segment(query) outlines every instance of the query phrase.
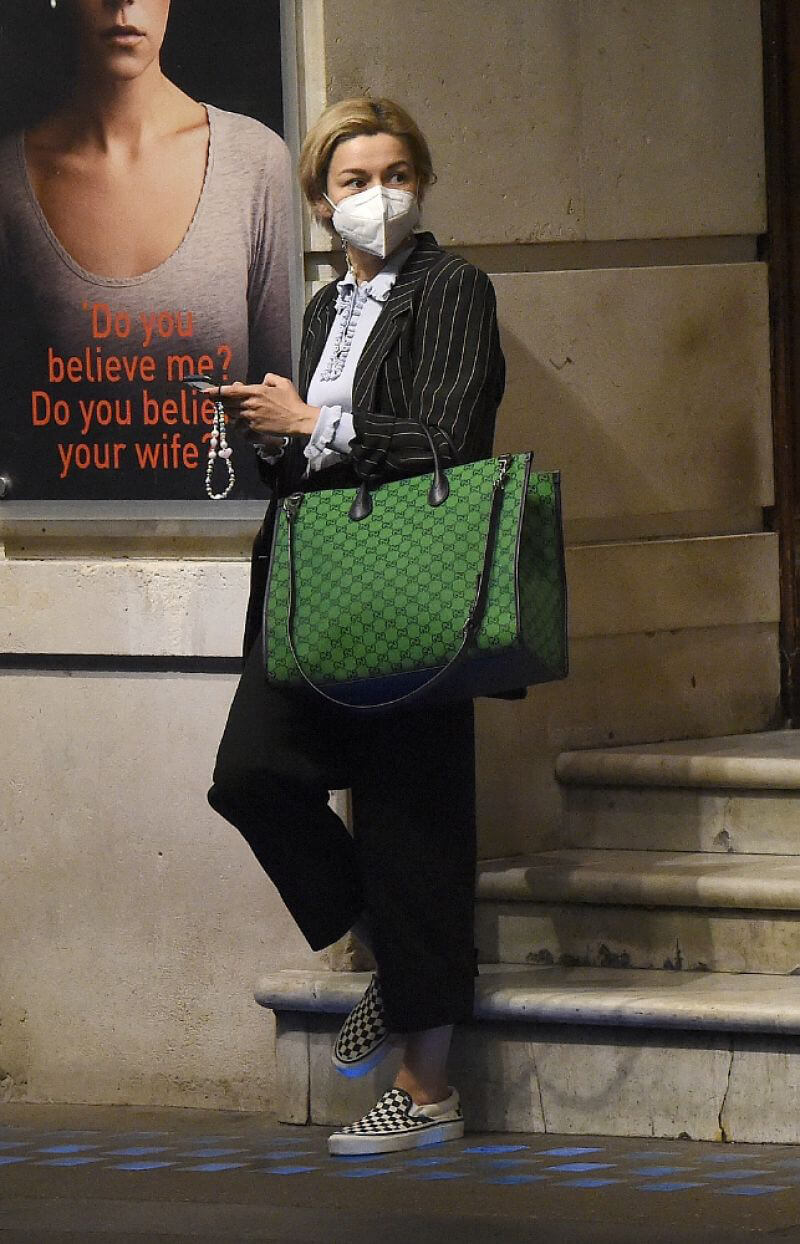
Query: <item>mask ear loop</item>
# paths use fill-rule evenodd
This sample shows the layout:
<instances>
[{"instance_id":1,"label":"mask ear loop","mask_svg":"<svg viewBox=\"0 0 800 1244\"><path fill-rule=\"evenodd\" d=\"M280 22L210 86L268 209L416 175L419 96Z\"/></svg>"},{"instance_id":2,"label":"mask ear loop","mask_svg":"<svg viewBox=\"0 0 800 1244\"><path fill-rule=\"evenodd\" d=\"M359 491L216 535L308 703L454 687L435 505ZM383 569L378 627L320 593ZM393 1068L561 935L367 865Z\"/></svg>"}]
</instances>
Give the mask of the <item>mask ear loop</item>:
<instances>
[{"instance_id":1,"label":"mask ear loop","mask_svg":"<svg viewBox=\"0 0 800 1244\"><path fill-rule=\"evenodd\" d=\"M354 274L354 270L348 250L347 243L343 237L337 233L345 256L348 274ZM337 205L333 203L327 193L323 192L323 197L335 213Z\"/></svg>"}]
</instances>

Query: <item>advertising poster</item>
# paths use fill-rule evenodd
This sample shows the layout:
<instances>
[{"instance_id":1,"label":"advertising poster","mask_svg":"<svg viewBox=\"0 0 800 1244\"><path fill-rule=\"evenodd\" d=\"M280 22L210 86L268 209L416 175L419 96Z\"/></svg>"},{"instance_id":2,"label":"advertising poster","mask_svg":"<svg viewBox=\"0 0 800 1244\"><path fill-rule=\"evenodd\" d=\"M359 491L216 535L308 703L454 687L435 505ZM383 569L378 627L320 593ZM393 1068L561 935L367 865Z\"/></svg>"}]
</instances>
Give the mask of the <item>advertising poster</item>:
<instances>
[{"instance_id":1,"label":"advertising poster","mask_svg":"<svg viewBox=\"0 0 800 1244\"><path fill-rule=\"evenodd\" d=\"M287 178L281 150L282 110L279 0L127 0L4 0L0 15L0 469L7 501L180 500L203 502L214 403L182 382L189 373L215 382L260 381L267 370L289 375L289 323L274 246L276 176ZM236 474L233 500L263 497L253 447L231 432ZM137 75L154 45L170 87L143 92ZM216 460L214 489L224 486L227 475Z\"/></svg>"}]
</instances>

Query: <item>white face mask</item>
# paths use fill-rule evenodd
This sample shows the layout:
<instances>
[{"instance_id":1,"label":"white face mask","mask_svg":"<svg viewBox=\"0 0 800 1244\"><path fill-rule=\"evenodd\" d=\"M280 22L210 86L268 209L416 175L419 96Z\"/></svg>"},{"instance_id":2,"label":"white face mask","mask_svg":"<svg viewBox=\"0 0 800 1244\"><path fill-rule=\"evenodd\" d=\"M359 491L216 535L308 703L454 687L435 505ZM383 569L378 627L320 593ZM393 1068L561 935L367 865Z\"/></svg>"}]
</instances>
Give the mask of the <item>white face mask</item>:
<instances>
[{"instance_id":1,"label":"white face mask","mask_svg":"<svg viewBox=\"0 0 800 1244\"><path fill-rule=\"evenodd\" d=\"M415 194L405 190L375 186L345 198L336 206L326 195L324 196L333 209L332 224L341 238L361 250L382 258L389 256L416 225L420 218L418 202Z\"/></svg>"}]
</instances>

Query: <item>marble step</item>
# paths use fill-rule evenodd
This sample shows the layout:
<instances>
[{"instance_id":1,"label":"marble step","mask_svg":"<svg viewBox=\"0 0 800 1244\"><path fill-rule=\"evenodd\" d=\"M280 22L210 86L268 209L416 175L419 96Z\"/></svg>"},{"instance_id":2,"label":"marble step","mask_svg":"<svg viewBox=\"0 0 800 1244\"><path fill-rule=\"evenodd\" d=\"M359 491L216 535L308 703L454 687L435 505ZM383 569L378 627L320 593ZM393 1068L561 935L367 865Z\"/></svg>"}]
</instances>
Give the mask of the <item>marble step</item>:
<instances>
[{"instance_id":1,"label":"marble step","mask_svg":"<svg viewBox=\"0 0 800 1244\"><path fill-rule=\"evenodd\" d=\"M555 767L564 792L564 843L569 846L645 849L656 846L669 850L788 854L797 850L800 839L800 731L781 730L765 733L561 753Z\"/></svg>"},{"instance_id":2,"label":"marble step","mask_svg":"<svg viewBox=\"0 0 800 1244\"><path fill-rule=\"evenodd\" d=\"M566 850L542 853L527 858L486 861L480 865L477 885L476 942L482 962L645 969L688 970L786 975L800 974L800 857L727 855L654 851Z\"/></svg>"},{"instance_id":3,"label":"marble step","mask_svg":"<svg viewBox=\"0 0 800 1244\"><path fill-rule=\"evenodd\" d=\"M475 1020L699 1030L800 1035L800 979L699 972L633 971L621 973L612 969L498 965L482 965L476 987ZM312 970L284 970L261 977L254 992L257 1003L274 1011L346 1014L362 995L370 979L370 973L316 972Z\"/></svg>"},{"instance_id":4,"label":"marble step","mask_svg":"<svg viewBox=\"0 0 800 1244\"><path fill-rule=\"evenodd\" d=\"M723 974L495 966L482 967L476 988L475 1021L456 1030L451 1065L452 1080L461 1092L469 1127L478 1129L669 1136L797 1143L800 1138L800 1112L796 1107L800 1070L800 981L792 977L728 976ZM397 1052L362 1080L345 1080L332 1073L329 1052L343 1016L367 987L368 974L285 970L265 976L257 985L256 1001L277 1013L278 1098L273 1104L282 1121L336 1124L359 1117L391 1082L399 1056Z\"/></svg>"}]
</instances>

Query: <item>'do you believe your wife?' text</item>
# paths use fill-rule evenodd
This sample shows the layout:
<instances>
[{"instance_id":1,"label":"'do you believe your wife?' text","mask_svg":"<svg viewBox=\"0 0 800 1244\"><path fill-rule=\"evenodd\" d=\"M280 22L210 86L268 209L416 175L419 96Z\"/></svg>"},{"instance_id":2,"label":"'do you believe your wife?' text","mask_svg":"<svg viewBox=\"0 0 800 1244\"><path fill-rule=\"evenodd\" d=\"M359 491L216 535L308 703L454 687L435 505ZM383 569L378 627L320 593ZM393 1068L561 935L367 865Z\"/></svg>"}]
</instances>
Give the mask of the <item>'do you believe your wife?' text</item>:
<instances>
[{"instance_id":1,"label":"'do you believe your wife?' text","mask_svg":"<svg viewBox=\"0 0 800 1244\"><path fill-rule=\"evenodd\" d=\"M209 441L215 403L180 385L187 374L214 375L227 382L232 353L230 346L222 342L213 354L191 350L196 316L191 310L154 310L134 315L99 301L81 305L88 317L86 346L76 354L62 355L49 345L46 357L47 387L31 391L31 419L34 429L56 429L60 435L53 441L60 480L84 471L170 471L198 469L203 441ZM174 386L174 397L163 397L164 386ZM115 385L126 395L115 396ZM127 436L114 430L131 429Z\"/></svg>"}]
</instances>

